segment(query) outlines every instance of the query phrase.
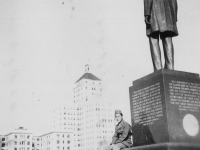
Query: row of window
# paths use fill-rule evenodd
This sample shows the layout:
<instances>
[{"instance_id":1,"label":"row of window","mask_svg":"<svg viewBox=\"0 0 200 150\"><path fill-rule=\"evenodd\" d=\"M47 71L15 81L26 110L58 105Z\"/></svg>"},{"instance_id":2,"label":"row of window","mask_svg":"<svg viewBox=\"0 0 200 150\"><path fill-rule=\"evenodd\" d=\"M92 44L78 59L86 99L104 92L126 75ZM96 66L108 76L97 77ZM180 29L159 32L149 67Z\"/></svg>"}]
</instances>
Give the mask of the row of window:
<instances>
[{"instance_id":1,"label":"row of window","mask_svg":"<svg viewBox=\"0 0 200 150\"><path fill-rule=\"evenodd\" d=\"M59 144L63 143L64 145L64 141L62 142L59 140L57 140L57 144ZM68 139L67 144L70 144L70 141ZM50 143L49 142L49 144L50 144Z\"/></svg>"},{"instance_id":2,"label":"row of window","mask_svg":"<svg viewBox=\"0 0 200 150\"><path fill-rule=\"evenodd\" d=\"M65 137L70 138L70 135L59 134L55 135L59 138L59 137L63 137L64 138ZM45 140L43 139L47 139L51 137L50 135L45 136L47 137L37 138L37 141L42 141L42 139ZM34 140L33 139L33 141L34 141Z\"/></svg>"},{"instance_id":3,"label":"row of window","mask_svg":"<svg viewBox=\"0 0 200 150\"><path fill-rule=\"evenodd\" d=\"M83 88L78 88L80 89L74 90L74 95L77 91L78 94L80 90L83 90ZM98 88L92 87L91 90L96 90ZM101 92L102 90L103 89L98 87ZM85 88L86 89L88 89L87 85Z\"/></svg>"},{"instance_id":4,"label":"row of window","mask_svg":"<svg viewBox=\"0 0 200 150\"><path fill-rule=\"evenodd\" d=\"M57 134L57 137L61 137L62 135L63 139L65 137L64 133L63 135L59 134ZM67 135L67 138L70 138L70 135Z\"/></svg>"},{"instance_id":5,"label":"row of window","mask_svg":"<svg viewBox=\"0 0 200 150\"><path fill-rule=\"evenodd\" d=\"M77 85L78 86L82 85L80 84L88 83L92 83L93 84L98 82L90 81L80 81L82 82L78 82ZM101 85L101 82L99 82L99 85Z\"/></svg>"},{"instance_id":6,"label":"row of window","mask_svg":"<svg viewBox=\"0 0 200 150\"><path fill-rule=\"evenodd\" d=\"M19 144L20 145L26 145L26 142L25 141L21 141L19 142L15 141L15 145ZM30 141L29 142L28 140L27 145L30 145Z\"/></svg>"},{"instance_id":7,"label":"row of window","mask_svg":"<svg viewBox=\"0 0 200 150\"><path fill-rule=\"evenodd\" d=\"M68 113L68 115L75 115L75 113ZM64 115L66 115L66 112L64 112ZM60 114L61 116L61 113Z\"/></svg>"},{"instance_id":8,"label":"row of window","mask_svg":"<svg viewBox=\"0 0 200 150\"><path fill-rule=\"evenodd\" d=\"M29 139L30 137L30 135L24 136L26 135L14 135L15 139L20 138L25 138ZM7 139L8 141L8 136Z\"/></svg>"},{"instance_id":9,"label":"row of window","mask_svg":"<svg viewBox=\"0 0 200 150\"><path fill-rule=\"evenodd\" d=\"M23 147L19 148L14 148L14 150L32 150L30 148L26 148Z\"/></svg>"},{"instance_id":10,"label":"row of window","mask_svg":"<svg viewBox=\"0 0 200 150\"><path fill-rule=\"evenodd\" d=\"M22 147L23 148L14 148L14 150L32 150L30 148L26 148ZM57 149L58 150L66 150L70 150L70 147L68 147L65 149L65 147L63 147L63 148L58 146ZM46 150L50 150L52 148L49 147L47 148L44 149ZM37 150L39 150L38 148Z\"/></svg>"}]
</instances>

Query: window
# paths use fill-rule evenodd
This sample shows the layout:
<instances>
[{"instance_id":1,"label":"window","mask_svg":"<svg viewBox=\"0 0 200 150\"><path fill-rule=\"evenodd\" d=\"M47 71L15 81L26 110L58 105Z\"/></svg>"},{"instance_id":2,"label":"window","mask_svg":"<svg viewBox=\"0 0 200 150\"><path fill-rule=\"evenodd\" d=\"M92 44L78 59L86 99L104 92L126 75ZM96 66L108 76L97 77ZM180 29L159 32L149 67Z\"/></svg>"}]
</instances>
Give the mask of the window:
<instances>
[{"instance_id":1,"label":"window","mask_svg":"<svg viewBox=\"0 0 200 150\"><path fill-rule=\"evenodd\" d=\"M70 144L70 141L67 141L68 144Z\"/></svg>"},{"instance_id":2,"label":"window","mask_svg":"<svg viewBox=\"0 0 200 150\"><path fill-rule=\"evenodd\" d=\"M17 150L17 148L14 148L14 150Z\"/></svg>"},{"instance_id":3,"label":"window","mask_svg":"<svg viewBox=\"0 0 200 150\"><path fill-rule=\"evenodd\" d=\"M15 141L15 145L17 145L17 141Z\"/></svg>"},{"instance_id":4,"label":"window","mask_svg":"<svg viewBox=\"0 0 200 150\"><path fill-rule=\"evenodd\" d=\"M58 145L60 143L58 139L57 142Z\"/></svg>"},{"instance_id":5,"label":"window","mask_svg":"<svg viewBox=\"0 0 200 150\"><path fill-rule=\"evenodd\" d=\"M17 139L17 135L15 135L16 140Z\"/></svg>"}]
</instances>

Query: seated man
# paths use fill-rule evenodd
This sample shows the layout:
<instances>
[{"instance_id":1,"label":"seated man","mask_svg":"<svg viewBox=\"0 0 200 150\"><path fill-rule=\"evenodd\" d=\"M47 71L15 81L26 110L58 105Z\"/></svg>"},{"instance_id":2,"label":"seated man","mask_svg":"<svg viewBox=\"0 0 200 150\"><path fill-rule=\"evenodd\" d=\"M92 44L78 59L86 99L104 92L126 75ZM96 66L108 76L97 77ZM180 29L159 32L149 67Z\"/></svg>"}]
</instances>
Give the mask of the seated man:
<instances>
[{"instance_id":1,"label":"seated man","mask_svg":"<svg viewBox=\"0 0 200 150\"><path fill-rule=\"evenodd\" d=\"M131 135L131 127L128 123L123 120L123 115L121 111L120 110L116 110L115 113L115 122L116 120L115 132L112 138L112 143L104 148L104 150L120 150L126 148L128 148L132 146L131 137L132 133Z\"/></svg>"}]
</instances>

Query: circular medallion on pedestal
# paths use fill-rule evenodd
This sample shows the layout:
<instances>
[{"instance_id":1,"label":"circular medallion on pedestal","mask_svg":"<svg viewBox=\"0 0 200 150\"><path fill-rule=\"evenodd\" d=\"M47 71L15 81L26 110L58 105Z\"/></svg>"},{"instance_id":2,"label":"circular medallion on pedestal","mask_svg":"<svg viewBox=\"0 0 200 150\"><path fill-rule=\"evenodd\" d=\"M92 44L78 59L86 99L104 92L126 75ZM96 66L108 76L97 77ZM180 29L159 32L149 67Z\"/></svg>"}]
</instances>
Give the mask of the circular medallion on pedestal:
<instances>
[{"instance_id":1,"label":"circular medallion on pedestal","mask_svg":"<svg viewBox=\"0 0 200 150\"><path fill-rule=\"evenodd\" d=\"M199 132L199 123L195 116L191 114L186 114L183 119L183 127L186 133L191 136L196 136Z\"/></svg>"}]
</instances>

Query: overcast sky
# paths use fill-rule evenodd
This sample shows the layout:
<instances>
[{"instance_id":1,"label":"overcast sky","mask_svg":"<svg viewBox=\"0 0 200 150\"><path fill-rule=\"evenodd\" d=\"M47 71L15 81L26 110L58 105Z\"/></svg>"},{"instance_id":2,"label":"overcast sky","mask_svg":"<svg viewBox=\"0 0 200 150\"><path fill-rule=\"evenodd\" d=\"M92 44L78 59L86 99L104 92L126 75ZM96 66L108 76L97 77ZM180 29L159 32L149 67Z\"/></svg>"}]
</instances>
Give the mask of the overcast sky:
<instances>
[{"instance_id":1,"label":"overcast sky","mask_svg":"<svg viewBox=\"0 0 200 150\"><path fill-rule=\"evenodd\" d=\"M49 131L52 124L50 118L55 107L72 101L73 88L74 82L84 74L84 65L89 63L91 72L104 81L104 98L116 102L116 108L120 109L124 112L125 120L130 123L129 88L133 81L149 74L153 72L148 40L146 36L143 12L143 0L0 0L0 105L0 134L6 134L19 127L22 126L36 133ZM178 25L179 36L173 39L175 51L175 70L196 73L200 73L200 0L178 0Z\"/></svg>"}]
</instances>

